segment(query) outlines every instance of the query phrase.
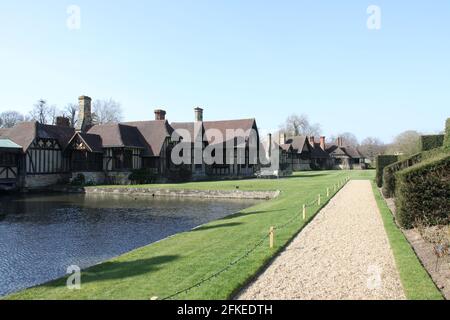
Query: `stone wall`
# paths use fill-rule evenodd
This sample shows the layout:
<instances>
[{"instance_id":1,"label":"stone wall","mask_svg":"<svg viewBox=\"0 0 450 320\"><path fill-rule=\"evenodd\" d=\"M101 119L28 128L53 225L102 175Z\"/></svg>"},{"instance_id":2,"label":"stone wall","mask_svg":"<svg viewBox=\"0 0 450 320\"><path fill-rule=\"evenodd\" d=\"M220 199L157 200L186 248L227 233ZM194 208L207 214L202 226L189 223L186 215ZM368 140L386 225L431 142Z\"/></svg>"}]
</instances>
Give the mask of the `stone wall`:
<instances>
[{"instance_id":1,"label":"stone wall","mask_svg":"<svg viewBox=\"0 0 450 320\"><path fill-rule=\"evenodd\" d=\"M106 175L106 181L108 184L121 185L127 185L131 184L131 181L129 179L131 172L107 172Z\"/></svg>"},{"instance_id":2,"label":"stone wall","mask_svg":"<svg viewBox=\"0 0 450 320\"><path fill-rule=\"evenodd\" d=\"M87 187L83 190L88 194L124 194L141 195L157 197L180 197L203 198L241 199L256 199L267 200L279 197L280 191L251 191L229 190L195 190L173 189L162 189L140 188L130 188L122 187L118 188L98 187Z\"/></svg>"},{"instance_id":3,"label":"stone wall","mask_svg":"<svg viewBox=\"0 0 450 320\"><path fill-rule=\"evenodd\" d=\"M57 184L61 184L68 183L70 179L71 175L69 174L44 174L40 175L29 175L25 176L23 183L25 188L30 189L40 189L52 186Z\"/></svg>"},{"instance_id":4,"label":"stone wall","mask_svg":"<svg viewBox=\"0 0 450 320\"><path fill-rule=\"evenodd\" d=\"M77 177L77 175L82 174L84 175L86 184L87 183L92 183L97 185L106 183L105 182L105 173L103 172L73 172L72 175L71 179L73 179Z\"/></svg>"}]
</instances>

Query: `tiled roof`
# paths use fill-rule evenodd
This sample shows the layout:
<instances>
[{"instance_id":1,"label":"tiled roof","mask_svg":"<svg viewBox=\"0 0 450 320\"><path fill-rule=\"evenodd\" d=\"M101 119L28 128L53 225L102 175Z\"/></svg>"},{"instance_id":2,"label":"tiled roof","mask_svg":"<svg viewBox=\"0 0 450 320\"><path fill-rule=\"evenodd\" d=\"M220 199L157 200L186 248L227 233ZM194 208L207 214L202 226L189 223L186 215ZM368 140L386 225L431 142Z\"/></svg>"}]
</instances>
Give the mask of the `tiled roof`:
<instances>
[{"instance_id":1,"label":"tiled roof","mask_svg":"<svg viewBox=\"0 0 450 320\"><path fill-rule=\"evenodd\" d=\"M294 137L289 138L286 140L286 144L290 144L294 150L295 151L298 153L302 153L302 152L304 148L306 142L307 144L307 137L305 136L296 136Z\"/></svg>"},{"instance_id":2,"label":"tiled roof","mask_svg":"<svg viewBox=\"0 0 450 320\"><path fill-rule=\"evenodd\" d=\"M140 134L143 139L142 144L145 145L144 156L160 156L162 148L166 139L172 137L173 129L166 120L152 120L154 121L149 121L127 122L123 123L124 125L136 127Z\"/></svg>"},{"instance_id":3,"label":"tiled roof","mask_svg":"<svg viewBox=\"0 0 450 320\"><path fill-rule=\"evenodd\" d=\"M92 152L102 153L103 151L102 138L98 135L78 132L74 134L74 135L70 141L69 146L72 141L72 140L79 136L86 144L87 146L90 150Z\"/></svg>"},{"instance_id":4,"label":"tiled roof","mask_svg":"<svg viewBox=\"0 0 450 320\"><path fill-rule=\"evenodd\" d=\"M215 143L213 144L222 143L234 139L240 136L237 131L232 133L230 132L227 133L228 130L243 130L246 142L250 136L250 132L252 128L256 127L256 123L255 119L242 119L238 120L211 121L203 122L207 143ZM213 130L217 130L221 133L222 137L218 139L212 136Z\"/></svg>"},{"instance_id":5,"label":"tiled roof","mask_svg":"<svg viewBox=\"0 0 450 320\"><path fill-rule=\"evenodd\" d=\"M199 135L201 135L201 139L206 141L206 137L204 137L203 123L201 122L184 122L182 123L178 122L176 123L172 123L170 124L172 128L173 128L175 133L174 138L175 141L179 141L180 137L184 141L188 141L193 142L197 139L199 139Z\"/></svg>"},{"instance_id":6,"label":"tiled roof","mask_svg":"<svg viewBox=\"0 0 450 320\"><path fill-rule=\"evenodd\" d=\"M316 159L325 159L330 158L329 154L321 148L320 143L315 142L311 152L311 158Z\"/></svg>"},{"instance_id":7,"label":"tiled roof","mask_svg":"<svg viewBox=\"0 0 450 320\"><path fill-rule=\"evenodd\" d=\"M12 128L2 131L2 137L8 138L18 145L22 146L24 152L28 149L31 144L37 137L40 138L55 139L58 141L62 148L65 148L69 142L75 131L73 128L41 124L35 121L30 122L23 122L19 123Z\"/></svg>"},{"instance_id":8,"label":"tiled roof","mask_svg":"<svg viewBox=\"0 0 450 320\"><path fill-rule=\"evenodd\" d=\"M143 149L147 147L144 142L144 140L141 135L137 128L133 126L116 123L109 124L95 125L90 129L89 128L88 134L101 136L103 147L122 147L139 148L143 148Z\"/></svg>"}]
</instances>

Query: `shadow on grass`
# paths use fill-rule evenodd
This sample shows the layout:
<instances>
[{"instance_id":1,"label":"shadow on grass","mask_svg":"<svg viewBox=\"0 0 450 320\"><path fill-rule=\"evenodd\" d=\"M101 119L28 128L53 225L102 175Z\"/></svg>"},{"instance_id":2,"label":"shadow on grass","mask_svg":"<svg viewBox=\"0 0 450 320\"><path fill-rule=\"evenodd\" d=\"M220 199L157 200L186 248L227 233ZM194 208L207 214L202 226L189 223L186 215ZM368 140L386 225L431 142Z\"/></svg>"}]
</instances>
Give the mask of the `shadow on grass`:
<instances>
[{"instance_id":1,"label":"shadow on grass","mask_svg":"<svg viewBox=\"0 0 450 320\"><path fill-rule=\"evenodd\" d=\"M128 261L108 261L96 266L91 267L81 272L81 283L83 284L111 280L122 280L126 278L137 276L161 269L163 265L174 261L180 257L177 255L167 255L165 256L158 256L150 258ZM67 277L65 277L54 281L50 282L41 286L48 287L58 287L65 286Z\"/></svg>"},{"instance_id":2,"label":"shadow on grass","mask_svg":"<svg viewBox=\"0 0 450 320\"><path fill-rule=\"evenodd\" d=\"M281 209L277 210L265 210L261 211L243 212L239 212L228 216L221 219L222 220L227 220L236 218L241 217L253 215L257 214L261 214L271 212L277 212L286 211L286 209Z\"/></svg>"},{"instance_id":3,"label":"shadow on grass","mask_svg":"<svg viewBox=\"0 0 450 320\"><path fill-rule=\"evenodd\" d=\"M207 230L220 228L231 227L239 225L240 225L244 224L240 222L230 222L232 223L228 223L213 225L204 226L191 230L194 231L203 231Z\"/></svg>"},{"instance_id":4,"label":"shadow on grass","mask_svg":"<svg viewBox=\"0 0 450 320\"><path fill-rule=\"evenodd\" d=\"M328 172L321 173L317 172L319 173L300 174L295 174L291 176L287 176L282 178L283 179L288 178L286 179L299 178L311 178L325 176L330 176L330 173Z\"/></svg>"}]
</instances>

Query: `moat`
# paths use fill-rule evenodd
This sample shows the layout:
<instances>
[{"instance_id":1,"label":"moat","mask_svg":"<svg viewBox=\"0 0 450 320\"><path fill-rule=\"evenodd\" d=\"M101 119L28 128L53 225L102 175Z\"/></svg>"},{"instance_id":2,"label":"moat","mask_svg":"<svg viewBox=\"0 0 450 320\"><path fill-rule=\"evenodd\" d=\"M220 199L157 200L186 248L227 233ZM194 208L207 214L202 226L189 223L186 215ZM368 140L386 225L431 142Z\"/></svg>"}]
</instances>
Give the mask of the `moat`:
<instances>
[{"instance_id":1,"label":"moat","mask_svg":"<svg viewBox=\"0 0 450 320\"><path fill-rule=\"evenodd\" d=\"M0 196L0 296L49 281L65 275L68 267L74 265L85 268L122 254L134 249L160 240L180 232L187 231L197 226L226 216L260 202L255 200L211 200L175 198L132 197L124 195L35 194L19 196Z\"/></svg>"}]
</instances>

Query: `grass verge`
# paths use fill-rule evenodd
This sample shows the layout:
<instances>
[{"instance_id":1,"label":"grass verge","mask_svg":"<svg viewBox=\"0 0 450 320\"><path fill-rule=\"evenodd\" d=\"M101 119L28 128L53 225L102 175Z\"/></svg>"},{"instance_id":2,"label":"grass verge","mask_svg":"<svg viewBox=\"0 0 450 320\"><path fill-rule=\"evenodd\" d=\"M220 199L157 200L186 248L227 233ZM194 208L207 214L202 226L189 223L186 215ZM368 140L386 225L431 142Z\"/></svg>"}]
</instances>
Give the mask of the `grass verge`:
<instances>
[{"instance_id":1,"label":"grass verge","mask_svg":"<svg viewBox=\"0 0 450 320\"><path fill-rule=\"evenodd\" d=\"M416 255L414 251L400 229L398 227L390 210L376 185L372 182L373 191L384 223L385 228L400 276L405 294L408 300L442 300L443 296L434 283Z\"/></svg>"},{"instance_id":2,"label":"grass verge","mask_svg":"<svg viewBox=\"0 0 450 320\"><path fill-rule=\"evenodd\" d=\"M242 287L278 252L300 231L327 202L326 187L330 188L330 198L334 195L334 185L348 177L362 179L373 179L374 171L322 171L318 172L303 172L287 178L275 180L249 180L191 183L172 185L150 185L155 188L166 187L174 188L227 190L234 189L238 186L240 190L281 190L281 195L277 198L257 205L232 216L206 224L198 229L181 233L156 243L151 244L82 271L81 282L81 290L67 290L66 285L66 277L10 295L7 299L150 299L154 297L162 298L189 287L221 270L254 246L269 230L270 226L279 226L291 221L291 223L276 231L274 249L269 249L268 238L249 255L219 275L210 279L199 286L175 296L174 299L228 299ZM306 221L301 218L301 205L316 200L319 193L323 200L320 207L316 204L308 209Z\"/></svg>"}]
</instances>

